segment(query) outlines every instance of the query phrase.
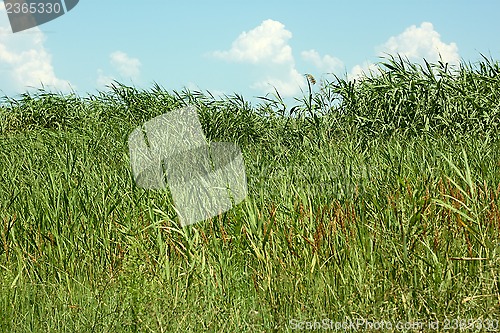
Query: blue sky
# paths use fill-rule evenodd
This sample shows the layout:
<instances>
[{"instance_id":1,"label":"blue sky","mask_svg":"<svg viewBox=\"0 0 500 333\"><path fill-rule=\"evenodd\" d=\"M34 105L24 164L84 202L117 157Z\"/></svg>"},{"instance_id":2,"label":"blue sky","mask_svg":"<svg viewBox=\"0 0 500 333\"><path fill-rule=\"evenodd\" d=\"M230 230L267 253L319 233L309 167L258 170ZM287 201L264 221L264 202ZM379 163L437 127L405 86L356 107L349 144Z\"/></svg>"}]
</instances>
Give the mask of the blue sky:
<instances>
[{"instance_id":1,"label":"blue sky","mask_svg":"<svg viewBox=\"0 0 500 333\"><path fill-rule=\"evenodd\" d=\"M39 82L56 91L68 92L72 89L82 96L104 90L113 79L143 89L150 89L155 81L168 90L184 88L208 90L215 94L242 94L248 101L264 95L276 87L281 94L288 97L299 97L306 84L303 73L311 73L317 80L328 77L328 72L352 77L372 67L383 53L402 54L414 61L419 61L422 57L435 62L440 54L446 62L457 63L461 60L473 62L480 60L480 53L500 60L500 24L497 16L500 11L500 1L433 0L405 1L302 1L298 2L269 0L239 1L112 1L80 0L79 4L67 14L33 29L13 34L2 2L0 2L0 94L13 97L34 87L40 87Z\"/></svg>"}]
</instances>

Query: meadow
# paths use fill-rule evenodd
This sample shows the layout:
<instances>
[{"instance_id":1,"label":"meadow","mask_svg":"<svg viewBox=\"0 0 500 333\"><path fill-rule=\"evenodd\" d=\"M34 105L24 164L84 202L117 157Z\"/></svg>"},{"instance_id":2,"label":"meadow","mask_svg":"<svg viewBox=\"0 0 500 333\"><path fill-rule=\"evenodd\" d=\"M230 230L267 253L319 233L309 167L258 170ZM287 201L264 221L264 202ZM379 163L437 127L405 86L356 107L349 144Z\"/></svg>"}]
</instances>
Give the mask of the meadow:
<instances>
[{"instance_id":1,"label":"meadow","mask_svg":"<svg viewBox=\"0 0 500 333\"><path fill-rule=\"evenodd\" d=\"M291 105L287 105L277 91L253 105L237 94L216 98L208 92L168 91L157 85L146 91L115 82L110 90L83 97L39 91L0 100L0 332L265 332L302 331L322 325L361 320L394 324L383 331L398 331L397 323L437 323L470 331L497 330L500 307L500 64L489 58L455 67L439 62L418 65L396 56L380 62L380 73L351 81L334 75L314 85L311 77L307 91ZM211 219L186 227L180 227L169 192L136 188L130 168L127 141L130 131L151 118L186 105L196 106L207 140L238 143L245 161L248 188L248 198L229 211Z\"/></svg>"}]
</instances>

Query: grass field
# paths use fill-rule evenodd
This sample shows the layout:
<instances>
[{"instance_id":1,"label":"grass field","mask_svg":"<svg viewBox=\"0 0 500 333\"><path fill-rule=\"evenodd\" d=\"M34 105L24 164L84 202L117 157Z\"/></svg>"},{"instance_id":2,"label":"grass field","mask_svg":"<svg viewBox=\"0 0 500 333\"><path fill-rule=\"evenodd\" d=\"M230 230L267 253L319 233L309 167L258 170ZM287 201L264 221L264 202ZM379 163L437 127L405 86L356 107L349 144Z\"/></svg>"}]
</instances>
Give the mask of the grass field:
<instances>
[{"instance_id":1,"label":"grass field","mask_svg":"<svg viewBox=\"0 0 500 333\"><path fill-rule=\"evenodd\" d=\"M278 93L263 98L261 103L253 106L238 95L221 98L192 91L168 92L156 85L146 92L116 83L110 91L84 97L39 91L14 98L4 97L0 104L0 332L273 332L308 330L328 318L330 324L361 320L385 324L385 330L400 331L397 323L439 323L439 330L461 327L473 332L479 327L497 329L500 309L500 64L490 59L452 69L441 63L419 66L399 58L389 58L380 63L381 74L352 82L337 77L312 85L294 105L285 105ZM196 106L208 140L237 142L244 156L249 195L242 203L216 218L183 228L178 223L169 192L145 190L135 187L129 164L127 137L134 128L153 117L188 104Z\"/></svg>"}]
</instances>

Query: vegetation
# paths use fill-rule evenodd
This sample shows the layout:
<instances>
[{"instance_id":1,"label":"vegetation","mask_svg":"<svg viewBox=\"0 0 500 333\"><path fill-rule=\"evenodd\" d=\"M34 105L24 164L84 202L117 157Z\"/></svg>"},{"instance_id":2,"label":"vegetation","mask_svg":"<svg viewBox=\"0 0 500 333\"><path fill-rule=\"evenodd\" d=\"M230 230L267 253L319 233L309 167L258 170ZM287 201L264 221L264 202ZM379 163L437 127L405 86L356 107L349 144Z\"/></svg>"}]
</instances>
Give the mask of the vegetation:
<instances>
[{"instance_id":1,"label":"vegetation","mask_svg":"<svg viewBox=\"0 0 500 333\"><path fill-rule=\"evenodd\" d=\"M478 325L494 325L500 314L500 119L500 65L492 60L451 68L442 63L420 66L398 57L382 61L379 74L351 81L337 77L317 84L308 77L309 89L294 107L287 107L277 91L254 106L238 95L216 98L207 93L185 91L169 93L156 84L149 92L115 83L110 91L82 98L75 95L60 95L41 91L16 98L3 97L0 107L0 332L107 332L292 331L327 319L337 323L359 320L398 323L447 323L476 331ZM249 194L243 202L220 216L185 228L180 227L168 191L151 191L135 187L129 165L127 139L133 129L153 117L188 104L196 106L207 138L212 141L229 141L239 144L244 156Z\"/></svg>"}]
</instances>

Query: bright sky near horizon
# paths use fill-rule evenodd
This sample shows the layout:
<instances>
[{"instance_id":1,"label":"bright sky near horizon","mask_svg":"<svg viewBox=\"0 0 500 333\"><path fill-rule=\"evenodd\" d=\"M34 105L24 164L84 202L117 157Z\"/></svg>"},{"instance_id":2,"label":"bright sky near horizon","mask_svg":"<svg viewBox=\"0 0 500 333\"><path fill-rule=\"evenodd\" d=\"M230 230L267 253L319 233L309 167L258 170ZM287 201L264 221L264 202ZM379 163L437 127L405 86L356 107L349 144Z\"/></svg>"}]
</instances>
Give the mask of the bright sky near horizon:
<instances>
[{"instance_id":1,"label":"bright sky near horizon","mask_svg":"<svg viewBox=\"0 0 500 333\"><path fill-rule=\"evenodd\" d=\"M8 19L3 2L0 2L0 96L7 95L13 97L34 87L39 88L41 83L55 91L67 92L74 90L81 96L102 91L114 80L143 89L150 89L155 82L169 90L180 90L184 87L194 90L207 90L217 95L237 93L252 101L276 88L285 97L300 97L307 84L303 74L310 73L317 79L328 78L328 72L353 77L372 66L386 53L403 55L414 61L420 61L423 57L432 62L439 60L439 53L444 61L455 64L462 60L473 63L481 59L481 53L496 60L500 59L500 1L436 0L403 1L399 0L369 1L280 1L274 0L234 1L119 1L81 0L76 7L61 17L35 28L13 34Z\"/></svg>"}]
</instances>

